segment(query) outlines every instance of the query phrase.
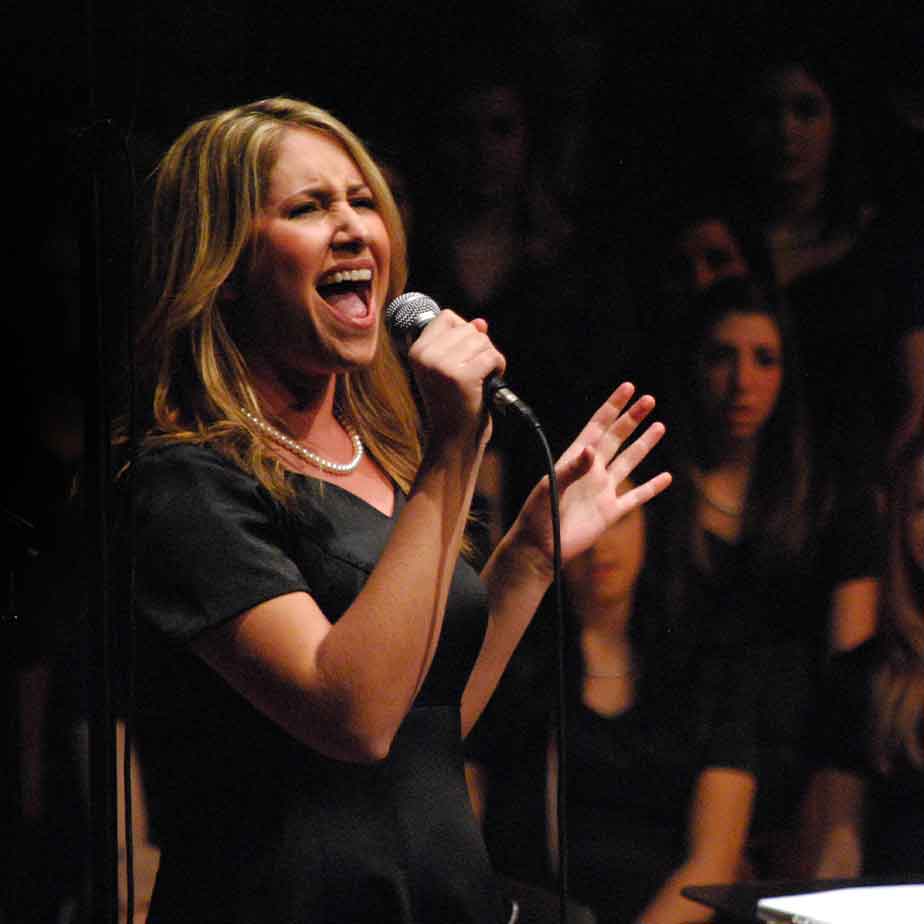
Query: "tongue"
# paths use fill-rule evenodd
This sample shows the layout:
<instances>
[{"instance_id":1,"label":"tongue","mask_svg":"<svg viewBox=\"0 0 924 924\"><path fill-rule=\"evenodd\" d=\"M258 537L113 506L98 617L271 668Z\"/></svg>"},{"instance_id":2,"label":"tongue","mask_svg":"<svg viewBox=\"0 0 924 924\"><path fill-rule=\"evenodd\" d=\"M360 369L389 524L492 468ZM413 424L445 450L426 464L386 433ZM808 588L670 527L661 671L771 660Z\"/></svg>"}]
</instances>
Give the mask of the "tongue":
<instances>
[{"instance_id":1,"label":"tongue","mask_svg":"<svg viewBox=\"0 0 924 924\"><path fill-rule=\"evenodd\" d=\"M350 290L336 290L325 293L325 300L339 312L348 317L357 319L365 317L368 313L366 303L357 292Z\"/></svg>"}]
</instances>

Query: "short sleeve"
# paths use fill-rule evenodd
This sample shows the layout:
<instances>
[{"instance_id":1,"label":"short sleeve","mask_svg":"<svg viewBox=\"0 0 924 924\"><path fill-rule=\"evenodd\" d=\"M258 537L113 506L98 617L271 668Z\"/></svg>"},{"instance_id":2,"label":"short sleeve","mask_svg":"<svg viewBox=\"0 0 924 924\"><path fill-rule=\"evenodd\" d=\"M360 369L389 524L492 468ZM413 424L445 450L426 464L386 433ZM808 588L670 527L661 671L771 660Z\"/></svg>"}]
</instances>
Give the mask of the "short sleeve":
<instances>
[{"instance_id":1,"label":"short sleeve","mask_svg":"<svg viewBox=\"0 0 924 924\"><path fill-rule=\"evenodd\" d=\"M847 491L842 491L829 527L823 536L821 545L824 562L823 566L831 587L850 580L880 576L884 558L884 537L882 520L871 489L859 486Z\"/></svg>"},{"instance_id":2,"label":"short sleeve","mask_svg":"<svg viewBox=\"0 0 924 924\"><path fill-rule=\"evenodd\" d=\"M924 328L924 244L918 244L902 254L895 262L886 278L888 286L887 293L890 309L895 313L896 333L900 337Z\"/></svg>"},{"instance_id":3,"label":"short sleeve","mask_svg":"<svg viewBox=\"0 0 924 924\"><path fill-rule=\"evenodd\" d=\"M813 739L813 757L818 766L835 768L864 776L870 773L869 743L871 738L871 681L878 657L878 639L871 639L856 648L838 655L833 660L827 675L816 718Z\"/></svg>"},{"instance_id":4,"label":"short sleeve","mask_svg":"<svg viewBox=\"0 0 924 924\"><path fill-rule=\"evenodd\" d=\"M135 598L140 616L177 641L188 641L207 628L217 626L264 601L293 591L308 591L307 581L286 550L286 519L283 509L250 477L209 448L190 446L174 446L145 452L134 465L128 488L133 492L136 561Z\"/></svg>"},{"instance_id":5,"label":"short sleeve","mask_svg":"<svg viewBox=\"0 0 924 924\"><path fill-rule=\"evenodd\" d=\"M924 247L920 247L917 252L909 288L909 296L904 318L903 333L909 333L913 331L924 330L924 269L921 268L924 261Z\"/></svg>"},{"instance_id":6,"label":"short sleeve","mask_svg":"<svg viewBox=\"0 0 924 924\"><path fill-rule=\"evenodd\" d=\"M711 661L707 672L712 686L710 698L712 705L703 766L733 768L754 773L757 766L756 725L758 682L756 659L743 650L736 655L729 654Z\"/></svg>"}]
</instances>

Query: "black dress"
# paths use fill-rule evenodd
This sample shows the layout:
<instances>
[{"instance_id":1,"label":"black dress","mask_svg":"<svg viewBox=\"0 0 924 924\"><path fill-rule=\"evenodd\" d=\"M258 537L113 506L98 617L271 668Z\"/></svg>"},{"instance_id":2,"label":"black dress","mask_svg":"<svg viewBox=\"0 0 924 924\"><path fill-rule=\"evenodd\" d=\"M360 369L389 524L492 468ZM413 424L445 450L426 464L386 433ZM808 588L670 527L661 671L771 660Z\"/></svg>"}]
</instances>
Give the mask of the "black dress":
<instances>
[{"instance_id":1,"label":"black dress","mask_svg":"<svg viewBox=\"0 0 924 924\"><path fill-rule=\"evenodd\" d=\"M329 759L291 737L240 696L188 649L188 640L262 602L292 591L308 591L333 622L352 603L376 562L405 499L397 491L395 515L389 518L339 486L293 475L298 493L298 514L286 512L253 480L207 447L174 446L145 453L135 467L140 740L154 833L162 852L149 923L262 922L488 922L505 920L480 833L470 808L463 774L459 698L482 641L486 618L485 593L475 573L462 562L456 567L440 641L430 672L386 759L369 766Z\"/></svg>"},{"instance_id":2,"label":"black dress","mask_svg":"<svg viewBox=\"0 0 924 924\"><path fill-rule=\"evenodd\" d=\"M692 594L693 605L702 613L716 643L738 649L751 661L761 680L757 703L758 789L751 826L751 860L759 869L762 862L758 845L765 836L787 831L796 821L811 769L813 720L828 663L830 600L838 587L851 581L878 578L882 568L883 550L881 522L871 492L861 485L834 494L830 513L815 516L815 533L800 554L772 569L756 556L750 539L732 545L713 533L706 533L713 573L699 572Z\"/></svg>"},{"instance_id":3,"label":"black dress","mask_svg":"<svg viewBox=\"0 0 924 924\"><path fill-rule=\"evenodd\" d=\"M687 855L690 805L699 774L712 767L753 772L755 674L746 660L698 650L675 661L674 653L661 653L661 663L641 672L635 705L612 718L598 714L582 702L580 656L572 646L568 666L568 768L566 784L570 895L592 910L599 924L625 924L634 920ZM502 684L466 744L470 758L484 766L490 774L484 832L495 868L509 879L541 886L553 893L558 889L549 850L548 745L555 730L557 705L554 661L535 634L517 653ZM657 614L633 614L633 622Z\"/></svg>"},{"instance_id":4,"label":"black dress","mask_svg":"<svg viewBox=\"0 0 924 924\"><path fill-rule=\"evenodd\" d=\"M840 656L833 665L825 699L819 713L816 739L818 764L833 767L861 777L866 783L862 836L863 840L863 876L924 875L924 769L913 764L905 752L896 753L890 772L884 773L873 760L871 745L874 718L872 687L875 675L886 654L880 639L872 639L855 649Z\"/></svg>"},{"instance_id":5,"label":"black dress","mask_svg":"<svg viewBox=\"0 0 924 924\"><path fill-rule=\"evenodd\" d=\"M924 245L920 240L909 250L894 251L895 244L885 230L871 231L846 257L797 278L785 290L792 311L799 345L802 384L818 449L836 470L879 484L885 483L888 445L908 399L907 387L898 371L900 344L907 335L924 329L921 263Z\"/></svg>"}]
</instances>

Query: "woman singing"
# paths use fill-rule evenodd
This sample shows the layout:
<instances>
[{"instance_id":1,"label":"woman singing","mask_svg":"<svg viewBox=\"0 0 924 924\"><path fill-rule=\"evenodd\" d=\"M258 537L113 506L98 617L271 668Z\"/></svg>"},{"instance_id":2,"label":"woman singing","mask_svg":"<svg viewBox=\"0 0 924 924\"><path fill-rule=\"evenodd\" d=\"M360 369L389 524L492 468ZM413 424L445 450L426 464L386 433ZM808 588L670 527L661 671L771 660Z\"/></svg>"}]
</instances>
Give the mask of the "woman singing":
<instances>
[{"instance_id":1,"label":"woman singing","mask_svg":"<svg viewBox=\"0 0 924 924\"><path fill-rule=\"evenodd\" d=\"M408 359L421 398L422 424L401 362L383 328L384 305L402 290L406 274L403 232L393 200L379 171L356 136L327 112L300 101L273 99L223 112L192 125L160 163L153 205L151 311L141 334L144 440L125 477L135 508L140 668L139 699L153 819L162 854L150 922L500 922L507 919L466 794L461 743L490 695L553 576L547 481L537 486L478 577L460 556L474 483L492 424L482 400L484 379L505 366L482 321L443 310L411 346ZM558 463L563 560L575 558L611 524L668 486L665 473L622 495L615 489L660 439L664 426L653 423L620 452L655 404L648 395L630 404L633 386L624 383L600 408Z\"/></svg>"}]
</instances>

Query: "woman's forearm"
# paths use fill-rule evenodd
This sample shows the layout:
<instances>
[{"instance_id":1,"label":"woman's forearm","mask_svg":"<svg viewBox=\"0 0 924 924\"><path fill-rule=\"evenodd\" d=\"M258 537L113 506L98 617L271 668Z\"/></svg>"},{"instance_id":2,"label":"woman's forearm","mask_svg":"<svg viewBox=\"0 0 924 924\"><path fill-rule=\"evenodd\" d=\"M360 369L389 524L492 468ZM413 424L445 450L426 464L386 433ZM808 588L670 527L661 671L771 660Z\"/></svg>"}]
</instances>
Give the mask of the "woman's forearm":
<instances>
[{"instance_id":1,"label":"woman's forearm","mask_svg":"<svg viewBox=\"0 0 924 924\"><path fill-rule=\"evenodd\" d=\"M308 593L291 593L259 604L225 626L205 634L194 642L195 649L243 695L296 738L330 756L346 760L369 761L384 758L427 673L440 636L443 615L471 499L483 441L479 438L446 446L425 463L380 558L365 585L349 608L333 624Z\"/></svg>"},{"instance_id":2,"label":"woman's forearm","mask_svg":"<svg viewBox=\"0 0 924 924\"><path fill-rule=\"evenodd\" d=\"M711 915L710 909L683 896L681 891L688 886L734 881L747 837L756 783L750 772L729 767L710 767L701 772L694 790L688 827L689 851L686 859L667 879L637 919L645 924L676 924L707 920Z\"/></svg>"},{"instance_id":3,"label":"woman's forearm","mask_svg":"<svg viewBox=\"0 0 924 924\"><path fill-rule=\"evenodd\" d=\"M734 877L730 874L716 875L711 869L699 869L695 863L687 863L676 869L664 883L637 920L638 924L691 924L709 919L712 913L709 908L682 895L682 890L688 886L728 882Z\"/></svg>"},{"instance_id":4,"label":"woman's forearm","mask_svg":"<svg viewBox=\"0 0 924 924\"><path fill-rule=\"evenodd\" d=\"M462 701L462 734L467 734L485 707L508 663L551 583L552 574L546 555L523 540L515 524L498 545L482 571L482 579L487 590L489 602L489 622L480 653L465 689Z\"/></svg>"},{"instance_id":5,"label":"woman's forearm","mask_svg":"<svg viewBox=\"0 0 924 924\"><path fill-rule=\"evenodd\" d=\"M362 670L351 683L361 704L378 713L385 689L391 691L397 708L390 723L399 724L424 680L438 642L449 589L457 562L475 482L478 454L461 451L444 455L444 461L423 468L380 559L356 601L334 625L318 652L318 666L336 676L356 676L357 652L362 652Z\"/></svg>"}]
</instances>

